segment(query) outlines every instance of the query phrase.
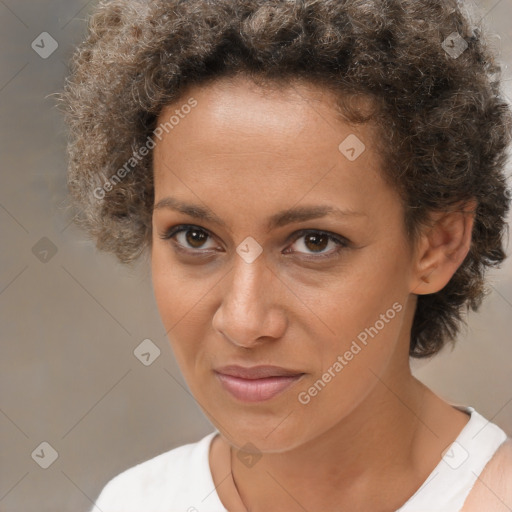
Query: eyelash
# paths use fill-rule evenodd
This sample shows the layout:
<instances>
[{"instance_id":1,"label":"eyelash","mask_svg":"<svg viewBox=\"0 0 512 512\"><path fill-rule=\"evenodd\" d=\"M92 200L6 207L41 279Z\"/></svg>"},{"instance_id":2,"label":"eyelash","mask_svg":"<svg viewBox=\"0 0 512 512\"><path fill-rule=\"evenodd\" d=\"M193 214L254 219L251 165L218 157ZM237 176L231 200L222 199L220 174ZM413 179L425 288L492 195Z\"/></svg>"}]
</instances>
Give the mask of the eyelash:
<instances>
[{"instance_id":1,"label":"eyelash","mask_svg":"<svg viewBox=\"0 0 512 512\"><path fill-rule=\"evenodd\" d=\"M305 259L314 260L316 261L334 257L338 255L341 251L349 246L349 241L343 237L325 231L310 229L303 229L293 234L292 243L294 243L302 237L308 234L316 234L328 236L329 241L335 242L338 246L336 249L328 253L316 253L319 255L312 255L315 253L310 253L310 257L306 256ZM159 237L164 240L170 240L180 233L190 231L195 229L206 234L211 238L213 237L208 230L194 225L185 225L181 224L170 228L163 234ZM193 256L201 256L200 252L206 252L199 249L195 250L185 248L175 240L174 243L181 252L184 252Z\"/></svg>"}]
</instances>

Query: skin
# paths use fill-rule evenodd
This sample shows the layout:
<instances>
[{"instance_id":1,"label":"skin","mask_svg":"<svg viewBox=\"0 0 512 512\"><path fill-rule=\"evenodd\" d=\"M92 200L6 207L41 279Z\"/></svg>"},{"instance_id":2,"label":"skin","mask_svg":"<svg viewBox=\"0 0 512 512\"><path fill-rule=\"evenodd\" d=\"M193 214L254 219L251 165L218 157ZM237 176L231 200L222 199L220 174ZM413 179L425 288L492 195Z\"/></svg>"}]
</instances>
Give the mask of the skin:
<instances>
[{"instance_id":1,"label":"skin","mask_svg":"<svg viewBox=\"0 0 512 512\"><path fill-rule=\"evenodd\" d=\"M153 284L158 308L179 365L193 395L221 434L211 443L210 466L219 497L229 511L397 510L421 485L468 421L468 415L450 406L411 375L408 355L410 330L418 296L443 289L470 249L474 202L450 213L436 213L414 245L408 240L404 228L404 212L397 192L383 180L375 133L373 125L351 126L335 115L331 93L311 84L299 83L264 91L243 76L189 89L180 101L163 109L159 121L164 122L192 96L198 105L158 142L154 151L155 206L169 196L210 209L225 222L224 226L161 206L153 210L152 266ZM260 403L244 403L234 399L220 384L212 369L228 364L247 366L270 364L306 373L301 380L276 397ZM325 386L306 405L298 400L298 393L307 391L348 348L361 332L373 325L397 302L402 308ZM314 205L328 205L358 213L299 221L267 231L267 218L283 209ZM352 133L365 143L366 150L352 162L337 147ZM249 235L262 247L262 253L249 264L235 250ZM345 248L325 239L317 248L301 230L329 232L349 240ZM181 224L203 229L203 240L181 231L172 240L163 238L170 228ZM235 454L250 441L261 458L250 468Z\"/></svg>"},{"instance_id":2,"label":"skin","mask_svg":"<svg viewBox=\"0 0 512 512\"><path fill-rule=\"evenodd\" d=\"M486 466L477 480L462 509L461 512L478 512L484 510L488 510L494 512L510 512L512 505L512 439L509 437L500 447L496 453Z\"/></svg>"}]
</instances>

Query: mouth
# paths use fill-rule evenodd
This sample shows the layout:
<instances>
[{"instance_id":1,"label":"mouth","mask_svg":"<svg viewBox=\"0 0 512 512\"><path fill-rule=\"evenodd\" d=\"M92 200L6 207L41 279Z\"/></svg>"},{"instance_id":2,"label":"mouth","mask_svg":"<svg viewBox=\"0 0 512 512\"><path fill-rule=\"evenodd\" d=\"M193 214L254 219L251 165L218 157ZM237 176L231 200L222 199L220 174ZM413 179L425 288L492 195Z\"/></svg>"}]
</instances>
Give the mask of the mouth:
<instances>
[{"instance_id":1,"label":"mouth","mask_svg":"<svg viewBox=\"0 0 512 512\"><path fill-rule=\"evenodd\" d=\"M235 398L244 402L258 402L268 400L280 394L302 378L305 373L274 366L257 366L253 367L225 366L214 371L222 386L227 391Z\"/></svg>"}]
</instances>

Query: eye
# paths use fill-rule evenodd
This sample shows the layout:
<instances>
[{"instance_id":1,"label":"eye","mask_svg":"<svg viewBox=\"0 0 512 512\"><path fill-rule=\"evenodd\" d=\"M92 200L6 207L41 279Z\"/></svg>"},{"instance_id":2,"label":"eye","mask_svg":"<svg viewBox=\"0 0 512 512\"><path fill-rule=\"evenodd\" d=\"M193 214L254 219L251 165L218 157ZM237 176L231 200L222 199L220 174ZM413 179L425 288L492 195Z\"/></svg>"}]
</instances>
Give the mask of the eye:
<instances>
[{"instance_id":1,"label":"eye","mask_svg":"<svg viewBox=\"0 0 512 512\"><path fill-rule=\"evenodd\" d=\"M191 225L179 225L171 228L160 237L165 240L177 239L174 243L178 249L187 252L199 252L195 249L205 249L204 246L205 241L211 236L205 229Z\"/></svg>"},{"instance_id":2,"label":"eye","mask_svg":"<svg viewBox=\"0 0 512 512\"><path fill-rule=\"evenodd\" d=\"M284 254L297 252L303 254L309 254L306 259L316 260L333 257L349 246L350 242L345 238L339 235L323 231L309 229L297 232L292 235L293 244L288 247L298 246L299 250L291 250L285 249ZM200 255L204 252L210 252L214 247L205 247L205 243L213 236L206 230L200 227L192 225L177 225L166 231L160 238L167 240L172 240L178 250L189 254ZM330 251L324 252L330 243L335 247Z\"/></svg>"},{"instance_id":3,"label":"eye","mask_svg":"<svg viewBox=\"0 0 512 512\"><path fill-rule=\"evenodd\" d=\"M343 237L328 232L313 230L302 230L294 234L294 245L297 244L299 248L305 248L312 255L318 254L320 256L313 256L313 258L306 258L315 260L333 257L349 246L348 240ZM332 250L327 252L322 252L330 243L331 243L336 247ZM291 251L301 253L304 251ZM290 252L288 249L285 253Z\"/></svg>"}]
</instances>

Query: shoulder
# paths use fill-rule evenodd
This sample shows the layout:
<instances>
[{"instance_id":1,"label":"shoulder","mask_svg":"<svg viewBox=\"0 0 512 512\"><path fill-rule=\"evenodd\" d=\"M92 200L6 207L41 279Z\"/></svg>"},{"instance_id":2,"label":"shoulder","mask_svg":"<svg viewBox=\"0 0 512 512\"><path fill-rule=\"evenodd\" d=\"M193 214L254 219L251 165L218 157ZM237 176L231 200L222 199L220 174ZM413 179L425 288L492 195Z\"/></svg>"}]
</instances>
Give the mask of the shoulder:
<instances>
[{"instance_id":1,"label":"shoulder","mask_svg":"<svg viewBox=\"0 0 512 512\"><path fill-rule=\"evenodd\" d=\"M461 511L462 512L479 512L483 510L490 512L510 512L512 509L512 438L508 437L500 446L494 455L487 464L482 472L478 477Z\"/></svg>"},{"instance_id":2,"label":"shoulder","mask_svg":"<svg viewBox=\"0 0 512 512\"><path fill-rule=\"evenodd\" d=\"M139 512L143 509L150 510L159 510L163 503L180 505L176 501L186 499L194 481L197 483L198 477L209 470L208 462L209 446L216 432L209 434L199 441L180 446L127 469L109 481L100 494L91 512L99 510L106 512Z\"/></svg>"}]
</instances>

